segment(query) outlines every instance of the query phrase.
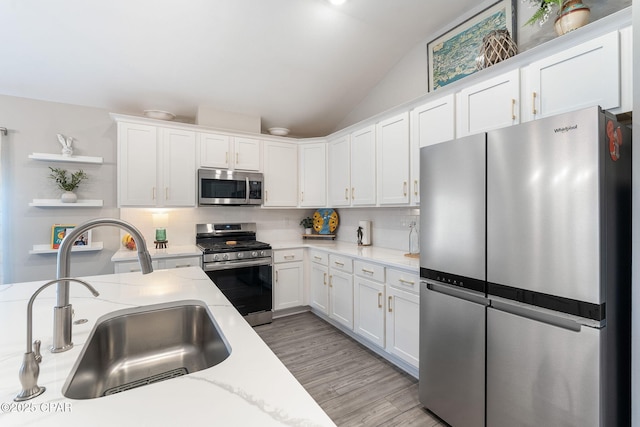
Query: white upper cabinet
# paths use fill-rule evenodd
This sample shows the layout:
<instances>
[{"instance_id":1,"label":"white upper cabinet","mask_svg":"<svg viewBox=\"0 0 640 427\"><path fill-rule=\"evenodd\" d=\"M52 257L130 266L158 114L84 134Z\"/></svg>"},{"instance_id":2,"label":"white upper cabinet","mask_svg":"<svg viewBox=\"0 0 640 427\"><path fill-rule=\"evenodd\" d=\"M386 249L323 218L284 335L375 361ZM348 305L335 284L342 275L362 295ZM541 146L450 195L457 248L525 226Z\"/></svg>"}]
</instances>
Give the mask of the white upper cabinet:
<instances>
[{"instance_id":1,"label":"white upper cabinet","mask_svg":"<svg viewBox=\"0 0 640 427\"><path fill-rule=\"evenodd\" d=\"M195 207L195 182L195 132L165 128L136 123L118 122L118 205L125 207Z\"/></svg>"},{"instance_id":2,"label":"white upper cabinet","mask_svg":"<svg viewBox=\"0 0 640 427\"><path fill-rule=\"evenodd\" d=\"M377 154L378 204L383 205L391 205L408 204L409 198L409 113L405 112L377 123Z\"/></svg>"},{"instance_id":3,"label":"white upper cabinet","mask_svg":"<svg viewBox=\"0 0 640 427\"><path fill-rule=\"evenodd\" d=\"M161 128L161 149L162 167L158 176L159 192L157 206L188 207L196 207L196 169L195 165L196 143L195 133L191 131Z\"/></svg>"},{"instance_id":4,"label":"white upper cabinet","mask_svg":"<svg viewBox=\"0 0 640 427\"><path fill-rule=\"evenodd\" d=\"M520 69L515 69L506 73L491 78L463 89L457 93L457 123L456 137L462 137L520 123L519 111L520 105Z\"/></svg>"},{"instance_id":5,"label":"white upper cabinet","mask_svg":"<svg viewBox=\"0 0 640 427\"><path fill-rule=\"evenodd\" d=\"M621 109L621 80L620 33L615 31L570 48L530 64L525 69L526 80L522 106L523 120L531 120L596 105L608 110Z\"/></svg>"},{"instance_id":6,"label":"white upper cabinet","mask_svg":"<svg viewBox=\"0 0 640 427\"><path fill-rule=\"evenodd\" d=\"M350 136L346 135L328 142L328 189L329 205L335 207L350 205Z\"/></svg>"},{"instance_id":7,"label":"white upper cabinet","mask_svg":"<svg viewBox=\"0 0 640 427\"><path fill-rule=\"evenodd\" d=\"M265 141L264 146L264 156L263 160L264 170L264 183L263 206L274 207L296 207L298 204L298 164L297 143L292 143L269 141Z\"/></svg>"},{"instance_id":8,"label":"white upper cabinet","mask_svg":"<svg viewBox=\"0 0 640 427\"><path fill-rule=\"evenodd\" d=\"M199 166L204 167L228 169L230 164L231 146L231 139L229 136L209 133L198 133L199 156Z\"/></svg>"},{"instance_id":9,"label":"white upper cabinet","mask_svg":"<svg viewBox=\"0 0 640 427\"><path fill-rule=\"evenodd\" d=\"M234 138L234 144L233 169L252 171L260 171L260 149L261 145L260 140L256 139L236 136Z\"/></svg>"},{"instance_id":10,"label":"white upper cabinet","mask_svg":"<svg viewBox=\"0 0 640 427\"><path fill-rule=\"evenodd\" d=\"M420 180L420 148L430 145L454 139L455 135L455 98L454 93L429 102L412 110L410 123L411 129L411 205L418 205L420 200L419 194Z\"/></svg>"},{"instance_id":11,"label":"white upper cabinet","mask_svg":"<svg viewBox=\"0 0 640 427\"><path fill-rule=\"evenodd\" d=\"M299 186L300 194L299 207L322 207L326 206L327 198L327 178L326 159L327 145L324 141L318 143L302 144L298 147L299 159Z\"/></svg>"},{"instance_id":12,"label":"white upper cabinet","mask_svg":"<svg viewBox=\"0 0 640 427\"><path fill-rule=\"evenodd\" d=\"M200 167L254 171L260 171L260 140L256 139L243 137L201 132L202 133L198 133L199 163Z\"/></svg>"},{"instance_id":13,"label":"white upper cabinet","mask_svg":"<svg viewBox=\"0 0 640 427\"><path fill-rule=\"evenodd\" d=\"M374 205L376 201L376 135L375 126L372 125L351 134L350 160L351 172L351 192L350 190L351 204L354 206L361 206Z\"/></svg>"}]
</instances>

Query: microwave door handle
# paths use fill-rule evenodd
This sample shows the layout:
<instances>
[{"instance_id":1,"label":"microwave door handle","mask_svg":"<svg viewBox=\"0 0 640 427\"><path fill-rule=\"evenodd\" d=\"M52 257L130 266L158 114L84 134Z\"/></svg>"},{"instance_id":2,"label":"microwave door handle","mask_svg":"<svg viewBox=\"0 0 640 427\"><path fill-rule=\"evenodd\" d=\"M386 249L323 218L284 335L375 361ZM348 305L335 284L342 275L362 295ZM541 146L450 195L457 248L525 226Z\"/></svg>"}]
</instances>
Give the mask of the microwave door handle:
<instances>
[{"instance_id":1,"label":"microwave door handle","mask_svg":"<svg viewBox=\"0 0 640 427\"><path fill-rule=\"evenodd\" d=\"M245 177L246 187L246 194L245 203L248 204L249 204L250 193L250 189L249 178L247 177Z\"/></svg>"}]
</instances>

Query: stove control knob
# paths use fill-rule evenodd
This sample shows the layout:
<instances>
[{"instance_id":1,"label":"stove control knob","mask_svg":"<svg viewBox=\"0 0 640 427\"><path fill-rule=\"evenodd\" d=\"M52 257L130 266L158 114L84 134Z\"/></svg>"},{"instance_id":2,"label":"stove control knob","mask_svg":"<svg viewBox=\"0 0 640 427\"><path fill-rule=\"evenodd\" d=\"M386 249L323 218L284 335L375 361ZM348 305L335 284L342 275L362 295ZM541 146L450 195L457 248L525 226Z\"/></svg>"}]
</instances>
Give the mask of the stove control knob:
<instances>
[{"instance_id":1,"label":"stove control knob","mask_svg":"<svg viewBox=\"0 0 640 427\"><path fill-rule=\"evenodd\" d=\"M223 259L225 260L229 260L229 254L224 253L226 254L223 255Z\"/></svg>"},{"instance_id":2,"label":"stove control knob","mask_svg":"<svg viewBox=\"0 0 640 427\"><path fill-rule=\"evenodd\" d=\"M261 257L265 256L265 251L263 250L260 251L260 256L263 256Z\"/></svg>"},{"instance_id":3,"label":"stove control knob","mask_svg":"<svg viewBox=\"0 0 640 427\"><path fill-rule=\"evenodd\" d=\"M219 258L218 254L214 254L213 259L214 261L218 261L219 259Z\"/></svg>"},{"instance_id":4,"label":"stove control knob","mask_svg":"<svg viewBox=\"0 0 640 427\"><path fill-rule=\"evenodd\" d=\"M258 252L256 251L252 251L251 254L252 257L256 257L258 256Z\"/></svg>"},{"instance_id":5,"label":"stove control knob","mask_svg":"<svg viewBox=\"0 0 640 427\"><path fill-rule=\"evenodd\" d=\"M240 259L244 258L245 254L244 252L238 252L237 254L237 258Z\"/></svg>"}]
</instances>

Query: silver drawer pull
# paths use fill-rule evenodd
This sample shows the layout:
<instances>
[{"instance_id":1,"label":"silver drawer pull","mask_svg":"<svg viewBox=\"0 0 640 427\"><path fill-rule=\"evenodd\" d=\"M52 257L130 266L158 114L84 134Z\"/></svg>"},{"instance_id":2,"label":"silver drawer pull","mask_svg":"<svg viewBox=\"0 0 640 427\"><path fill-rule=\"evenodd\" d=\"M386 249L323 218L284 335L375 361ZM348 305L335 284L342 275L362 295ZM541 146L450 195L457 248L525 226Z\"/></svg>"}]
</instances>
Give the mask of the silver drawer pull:
<instances>
[{"instance_id":1,"label":"silver drawer pull","mask_svg":"<svg viewBox=\"0 0 640 427\"><path fill-rule=\"evenodd\" d=\"M178 264L180 265L176 265L175 268L184 268L189 267L192 265L190 264Z\"/></svg>"},{"instance_id":2,"label":"silver drawer pull","mask_svg":"<svg viewBox=\"0 0 640 427\"><path fill-rule=\"evenodd\" d=\"M400 278L399 280L398 278L399 282L407 284L413 286L415 285L415 281L411 281Z\"/></svg>"},{"instance_id":3,"label":"silver drawer pull","mask_svg":"<svg viewBox=\"0 0 640 427\"><path fill-rule=\"evenodd\" d=\"M321 261L322 259L322 257L318 256L314 256L314 259Z\"/></svg>"},{"instance_id":4,"label":"silver drawer pull","mask_svg":"<svg viewBox=\"0 0 640 427\"><path fill-rule=\"evenodd\" d=\"M363 268L362 267L362 272L370 274L374 274L375 273L374 271Z\"/></svg>"},{"instance_id":5,"label":"silver drawer pull","mask_svg":"<svg viewBox=\"0 0 640 427\"><path fill-rule=\"evenodd\" d=\"M334 262L335 264L339 266L342 266L342 268L345 264L343 262L335 261Z\"/></svg>"},{"instance_id":6,"label":"silver drawer pull","mask_svg":"<svg viewBox=\"0 0 640 427\"><path fill-rule=\"evenodd\" d=\"M295 259L295 255L286 255L285 254L284 259Z\"/></svg>"}]
</instances>

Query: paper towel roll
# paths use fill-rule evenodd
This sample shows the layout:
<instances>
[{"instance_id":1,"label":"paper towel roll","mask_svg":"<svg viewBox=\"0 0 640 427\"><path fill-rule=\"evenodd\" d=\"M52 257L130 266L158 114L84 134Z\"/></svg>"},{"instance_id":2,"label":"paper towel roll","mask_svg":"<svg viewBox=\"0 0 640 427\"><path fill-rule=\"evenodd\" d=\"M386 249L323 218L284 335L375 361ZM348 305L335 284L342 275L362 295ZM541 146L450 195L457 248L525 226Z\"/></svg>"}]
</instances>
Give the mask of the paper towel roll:
<instances>
[{"instance_id":1,"label":"paper towel roll","mask_svg":"<svg viewBox=\"0 0 640 427\"><path fill-rule=\"evenodd\" d=\"M359 221L358 236L358 244L364 246L372 245L371 240L371 221Z\"/></svg>"}]
</instances>

